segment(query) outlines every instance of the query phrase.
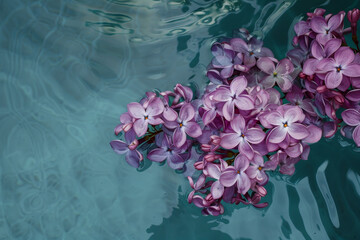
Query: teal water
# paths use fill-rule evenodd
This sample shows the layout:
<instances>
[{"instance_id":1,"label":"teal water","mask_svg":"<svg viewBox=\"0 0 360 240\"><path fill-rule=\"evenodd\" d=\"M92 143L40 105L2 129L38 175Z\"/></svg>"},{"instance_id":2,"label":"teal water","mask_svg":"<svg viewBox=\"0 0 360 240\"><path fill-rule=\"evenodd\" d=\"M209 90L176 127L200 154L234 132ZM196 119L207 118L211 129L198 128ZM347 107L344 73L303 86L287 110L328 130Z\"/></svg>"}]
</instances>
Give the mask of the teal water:
<instances>
[{"instance_id":1,"label":"teal water","mask_svg":"<svg viewBox=\"0 0 360 240\"><path fill-rule=\"evenodd\" d=\"M225 205L225 214L220 217L203 217L197 207L186 202L187 195L191 190L185 178L168 167L154 164L148 169L140 172L128 166L124 159L112 151L108 143L115 138L113 131L128 102L139 100L148 89L170 89L177 83L195 82L200 87L206 83L205 70L211 58L210 45L221 36L231 37L233 30L244 26L265 38L265 45L271 48L279 59L284 57L293 36L289 29L309 11L321 6L332 12L360 7L359 0L327 1L286 1L244 0L240 1L176 0L84 0L40 1L0 0L0 181L0 239L86 239L153 239L322 239L360 239L360 151L352 142L337 135L312 146L310 160L299 162L294 176L288 177L272 174L268 188L269 194L266 199L271 204L266 209L260 210L251 207Z\"/></svg>"}]
</instances>

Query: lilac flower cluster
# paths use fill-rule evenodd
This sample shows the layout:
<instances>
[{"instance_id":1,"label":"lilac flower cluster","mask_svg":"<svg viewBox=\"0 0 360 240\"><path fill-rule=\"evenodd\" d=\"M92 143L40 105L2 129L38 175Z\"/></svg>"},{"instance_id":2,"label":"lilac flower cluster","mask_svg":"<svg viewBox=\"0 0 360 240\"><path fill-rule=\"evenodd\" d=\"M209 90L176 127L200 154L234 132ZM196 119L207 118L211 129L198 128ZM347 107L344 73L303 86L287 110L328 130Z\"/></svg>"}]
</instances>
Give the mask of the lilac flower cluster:
<instances>
[{"instance_id":1,"label":"lilac flower cluster","mask_svg":"<svg viewBox=\"0 0 360 240\"><path fill-rule=\"evenodd\" d=\"M125 156L126 161L132 166L138 168L147 159L156 162L167 162L172 169L181 169L188 178L192 190L188 196L188 201L201 208L204 215L219 215L224 213L223 202L250 205L259 208L267 207L267 203L260 200L268 194L265 187L269 179L268 172L278 170L282 174L293 175L297 161L308 159L310 149L309 145L320 140L322 136L327 137L333 136L342 121L336 113L340 109L347 109L340 114L347 125L340 130L344 136L352 136L356 144L360 147L360 57L356 31L360 13L357 9L350 11L347 16L352 27L344 29L345 12L325 15L325 9L316 9L314 13L308 13L308 19L295 24L294 48L287 53L287 57L281 60L276 59L270 49L263 47L263 42L244 29L240 29L241 37L233 38L226 41L214 43L211 48L213 58L208 68L207 75L210 81L202 93L196 95L190 87L177 84L173 90L158 93L148 92L141 102L128 103L128 111L120 117L120 123L115 129L115 134L123 133L125 141L115 140L110 143L114 151ZM357 49L352 48L346 41L345 35L352 32L352 39ZM146 158L142 155L147 151Z\"/></svg>"},{"instance_id":2,"label":"lilac flower cluster","mask_svg":"<svg viewBox=\"0 0 360 240\"><path fill-rule=\"evenodd\" d=\"M314 13L309 13L307 21L301 21L295 25L295 29L296 35L293 40L296 47L287 54L303 70L299 73L302 91L306 99L312 99L318 116L314 121L323 128L327 137L334 135L342 120L348 125L341 129L341 133L345 136L352 136L356 144L360 147L360 134L354 119L349 119L350 116L355 117L359 113L360 105L360 58L359 47L357 37L357 23L360 17L360 13L359 9L355 9L348 12L347 18L350 23L350 28L344 28L346 12L342 11L335 15L329 14L325 15L325 9L316 9ZM351 32L353 43L352 45L345 36ZM346 109L341 115L341 120L336 113L338 109Z\"/></svg>"}]
</instances>

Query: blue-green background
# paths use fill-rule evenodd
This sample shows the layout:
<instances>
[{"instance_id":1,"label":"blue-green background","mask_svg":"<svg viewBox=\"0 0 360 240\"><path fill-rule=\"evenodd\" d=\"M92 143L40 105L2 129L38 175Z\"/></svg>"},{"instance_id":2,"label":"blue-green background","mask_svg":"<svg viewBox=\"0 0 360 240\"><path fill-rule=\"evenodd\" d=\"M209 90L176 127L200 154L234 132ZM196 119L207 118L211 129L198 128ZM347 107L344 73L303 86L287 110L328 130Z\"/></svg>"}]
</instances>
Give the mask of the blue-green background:
<instances>
[{"instance_id":1,"label":"blue-green background","mask_svg":"<svg viewBox=\"0 0 360 240\"><path fill-rule=\"evenodd\" d=\"M115 138L113 131L128 102L140 100L145 91L156 89L168 90L178 83L194 82L202 88L206 82L205 69L211 58L210 45L221 36L231 37L233 30L244 26L265 38L265 45L271 48L279 59L291 47L292 26L308 12L320 6L334 12L360 7L359 0L326 1L312 0L285 1L245 0L241 1L167 0L0 0L0 7L0 210L0 239L102 239L221 239L360 239L360 152L351 141L343 139L340 135L313 145L309 161L300 161L293 177L288 177L272 174L268 189L269 208L261 210L250 207L225 205L225 215L218 217L204 217L196 207L187 203L186 198L191 189L184 177L167 167L154 164L146 171L140 172L128 166L123 157L115 154L108 143Z\"/></svg>"}]
</instances>

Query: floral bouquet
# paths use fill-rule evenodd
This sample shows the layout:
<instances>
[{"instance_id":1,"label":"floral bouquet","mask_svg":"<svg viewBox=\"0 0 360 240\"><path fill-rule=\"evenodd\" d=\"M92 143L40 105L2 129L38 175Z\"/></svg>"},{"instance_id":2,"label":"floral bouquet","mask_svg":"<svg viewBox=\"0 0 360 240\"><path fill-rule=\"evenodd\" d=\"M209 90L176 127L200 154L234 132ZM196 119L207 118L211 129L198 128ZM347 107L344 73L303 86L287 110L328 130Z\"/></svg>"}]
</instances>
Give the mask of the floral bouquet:
<instances>
[{"instance_id":1,"label":"floral bouquet","mask_svg":"<svg viewBox=\"0 0 360 240\"><path fill-rule=\"evenodd\" d=\"M116 153L125 155L125 159L132 167L139 168L147 159L156 162L166 162L173 169L181 170L188 179L192 190L188 196L188 201L201 208L203 214L216 216L224 213L222 202L251 205L258 208L266 207L268 203L260 201L267 193L265 186L269 180L268 172L277 170L282 174L292 175L295 170L295 164L301 160L307 160L310 152L310 144L318 142L322 137L332 137L340 126L342 135L353 139L360 148L360 56L357 35L357 23L360 17L360 11L355 9L346 13L342 11L335 15L325 13L325 9L317 9L312 13L307 13L308 19L297 23L294 28L296 35L293 39L293 48L287 53L287 57L281 60L276 59L270 49L263 47L263 42L244 29L240 29L237 37L214 43L211 48L213 58L208 68L207 75L210 82L203 90L177 84L173 91L157 92L147 92L145 98L127 105L128 111L120 116L120 123L115 129L115 134L123 136L124 140L115 140L109 143ZM344 28L346 16L351 26Z\"/></svg>"}]
</instances>

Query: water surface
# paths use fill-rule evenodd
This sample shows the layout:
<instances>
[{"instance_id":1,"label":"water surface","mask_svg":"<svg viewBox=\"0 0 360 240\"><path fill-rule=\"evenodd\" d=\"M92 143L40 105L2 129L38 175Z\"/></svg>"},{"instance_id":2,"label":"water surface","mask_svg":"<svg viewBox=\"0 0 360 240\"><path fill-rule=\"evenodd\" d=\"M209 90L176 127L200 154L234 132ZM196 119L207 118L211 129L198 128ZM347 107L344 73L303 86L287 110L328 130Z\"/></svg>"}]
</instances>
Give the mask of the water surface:
<instances>
[{"instance_id":1,"label":"water surface","mask_svg":"<svg viewBox=\"0 0 360 240\"><path fill-rule=\"evenodd\" d=\"M139 172L127 165L123 158L112 151L108 143L114 139L113 130L128 102L140 100L145 91L155 89L168 90L178 83L196 83L200 88L206 84L205 69L211 58L210 45L220 37L231 37L234 30L240 27L247 27L262 37L278 58L282 58L290 47L293 34L290 30L307 12L321 6L332 12L360 7L359 0L329 1L277 1L253 0L234 1L176 0L172 1L148 0L84 0L40 1L1 0L0 5L0 122L1 129L0 148L0 239L186 239L360 239L357 229L360 225L360 152L352 142L344 139L339 135L314 145L309 160L300 162L294 175L289 177L272 174L268 189L269 208L259 210L252 207L225 205L226 213L220 217L204 217L196 207L187 203L186 198L191 189L184 177L165 166L154 164L144 172Z\"/></svg>"}]
</instances>

